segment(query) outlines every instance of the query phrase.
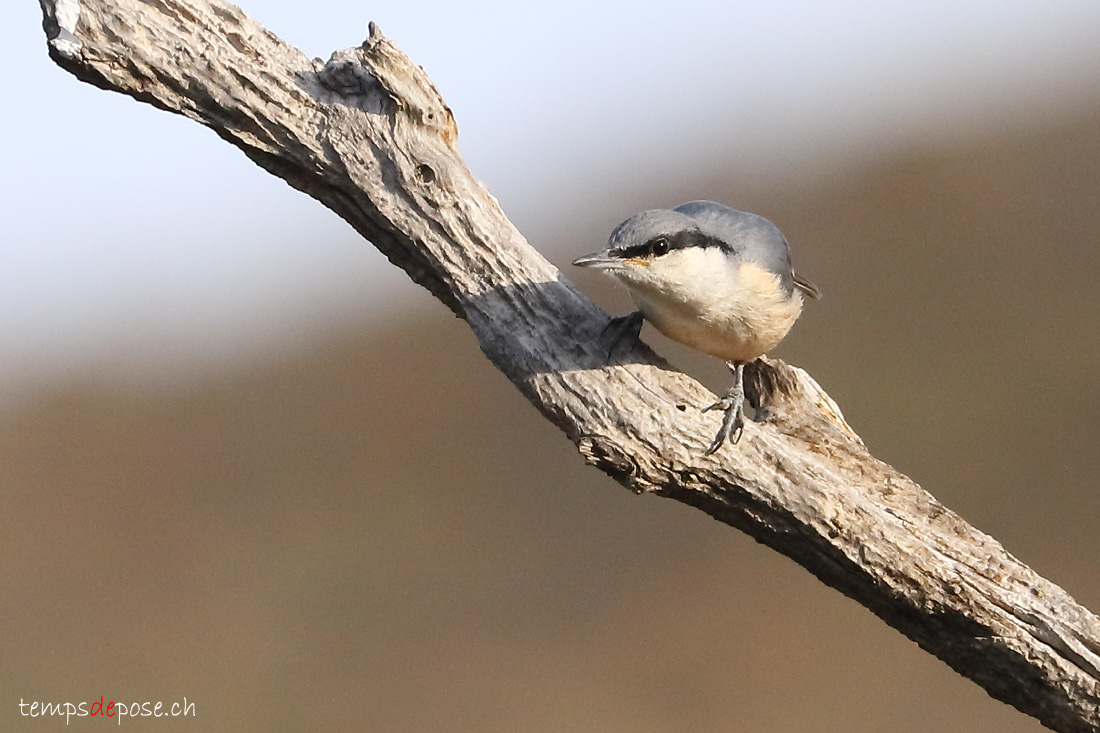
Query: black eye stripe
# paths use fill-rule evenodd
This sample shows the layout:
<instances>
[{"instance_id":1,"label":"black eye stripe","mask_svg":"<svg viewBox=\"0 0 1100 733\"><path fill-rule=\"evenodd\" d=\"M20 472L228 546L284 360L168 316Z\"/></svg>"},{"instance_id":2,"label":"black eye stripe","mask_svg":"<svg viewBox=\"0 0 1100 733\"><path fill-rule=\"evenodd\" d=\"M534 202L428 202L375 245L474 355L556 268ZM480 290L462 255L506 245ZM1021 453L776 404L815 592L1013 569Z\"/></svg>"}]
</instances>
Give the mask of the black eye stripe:
<instances>
[{"instance_id":1,"label":"black eye stripe","mask_svg":"<svg viewBox=\"0 0 1100 733\"><path fill-rule=\"evenodd\" d=\"M618 249L618 255L625 259L636 259L646 257L652 253L649 242Z\"/></svg>"},{"instance_id":2,"label":"black eye stripe","mask_svg":"<svg viewBox=\"0 0 1100 733\"><path fill-rule=\"evenodd\" d=\"M716 247L726 252L732 251L731 246L722 240L707 235L697 230L685 230L669 235L661 235L652 238L644 243L618 249L617 254L623 258L650 258L663 255L670 251L679 249Z\"/></svg>"}]
</instances>

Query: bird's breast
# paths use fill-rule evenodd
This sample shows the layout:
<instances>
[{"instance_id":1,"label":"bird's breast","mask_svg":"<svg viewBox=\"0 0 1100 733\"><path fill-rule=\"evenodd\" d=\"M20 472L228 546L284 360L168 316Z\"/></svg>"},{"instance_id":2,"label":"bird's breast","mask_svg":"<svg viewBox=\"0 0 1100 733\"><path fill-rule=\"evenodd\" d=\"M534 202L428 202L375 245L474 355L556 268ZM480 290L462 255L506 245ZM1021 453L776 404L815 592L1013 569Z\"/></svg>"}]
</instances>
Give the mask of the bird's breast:
<instances>
[{"instance_id":1,"label":"bird's breast","mask_svg":"<svg viewBox=\"0 0 1100 733\"><path fill-rule=\"evenodd\" d=\"M714 268L702 273L684 273L684 277L671 277L661 282L627 283L635 303L649 321L666 336L697 350L728 361L745 362L766 354L781 341L801 313L802 298L796 291L789 294L782 288L778 278L755 263L745 262L737 270Z\"/></svg>"}]
</instances>

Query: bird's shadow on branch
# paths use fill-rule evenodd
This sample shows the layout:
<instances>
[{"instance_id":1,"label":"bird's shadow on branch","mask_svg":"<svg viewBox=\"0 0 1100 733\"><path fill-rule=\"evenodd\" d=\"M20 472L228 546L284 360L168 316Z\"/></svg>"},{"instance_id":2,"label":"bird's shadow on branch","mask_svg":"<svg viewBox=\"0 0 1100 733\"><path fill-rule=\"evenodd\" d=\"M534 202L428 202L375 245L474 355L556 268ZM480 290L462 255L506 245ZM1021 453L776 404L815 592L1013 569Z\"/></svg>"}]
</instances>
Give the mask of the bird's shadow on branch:
<instances>
[{"instance_id":1,"label":"bird's shadow on branch","mask_svg":"<svg viewBox=\"0 0 1100 733\"><path fill-rule=\"evenodd\" d=\"M689 380L709 396L709 391L693 377L678 369L657 353L641 337L641 315L609 316L560 273L554 282L520 283L492 290L474 300L468 318L487 354L496 361L505 357L511 360L513 369L524 377L551 372L598 370L643 365L676 377L677 381ZM790 395L789 380L782 375L786 365L779 361L757 360L745 365L746 398L757 422L768 418L777 402ZM501 308L517 312L553 314L548 318L523 317L526 331L503 331L498 328L479 328L474 313L501 313ZM700 407L709 404L710 396L697 399Z\"/></svg>"}]
</instances>

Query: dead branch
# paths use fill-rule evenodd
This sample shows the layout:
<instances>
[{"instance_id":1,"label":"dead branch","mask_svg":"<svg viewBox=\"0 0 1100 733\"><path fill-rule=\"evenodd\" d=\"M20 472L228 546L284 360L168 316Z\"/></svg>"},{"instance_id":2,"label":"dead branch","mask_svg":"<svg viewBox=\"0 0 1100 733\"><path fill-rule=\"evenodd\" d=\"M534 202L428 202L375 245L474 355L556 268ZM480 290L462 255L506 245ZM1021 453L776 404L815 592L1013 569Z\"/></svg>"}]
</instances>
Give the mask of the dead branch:
<instances>
[{"instance_id":1,"label":"dead branch","mask_svg":"<svg viewBox=\"0 0 1100 733\"><path fill-rule=\"evenodd\" d=\"M703 457L719 418L699 412L714 396L640 345L619 363L608 365L597 338L607 317L523 239L482 184L473 178L455 149L457 129L450 111L424 72L373 26L363 46L334 53L328 62L306 58L232 5L214 0L40 0L51 58L78 78L196 120L245 152L257 164L328 206L469 324L486 355L548 419L562 429L587 460L635 492L652 492L690 504L790 557L1005 702L1060 731L1100 731L1100 620L894 469L871 456L831 400L804 371L771 360L755 365L751 377L756 402L768 402L769 421L749 424L739 445Z\"/></svg>"}]
</instances>

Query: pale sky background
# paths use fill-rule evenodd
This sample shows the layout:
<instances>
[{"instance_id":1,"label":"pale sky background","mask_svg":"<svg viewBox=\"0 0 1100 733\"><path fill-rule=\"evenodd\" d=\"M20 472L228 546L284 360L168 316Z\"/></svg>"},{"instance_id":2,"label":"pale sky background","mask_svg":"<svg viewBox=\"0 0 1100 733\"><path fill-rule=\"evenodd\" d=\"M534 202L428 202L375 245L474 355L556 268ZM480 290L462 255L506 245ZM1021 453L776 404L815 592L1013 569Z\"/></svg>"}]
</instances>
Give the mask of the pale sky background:
<instances>
[{"instance_id":1,"label":"pale sky background","mask_svg":"<svg viewBox=\"0 0 1100 733\"><path fill-rule=\"evenodd\" d=\"M428 71L458 118L462 154L533 243L559 264L601 242L564 243L570 229L555 223L595 217L608 229L635 210L663 203L641 199L645 176L682 176L719 155L743 161L731 176L766 176L780 186L814 175L814 159L856 163L884 147L950 134L980 134L1029 108L1035 115L1064 113L1075 89L1100 81L1100 4L1094 0L1014 2L679 2L675 4L574 2L548 4L249 0L243 8L281 37L315 57L362 42L369 19ZM329 211L263 171L204 127L77 81L48 60L37 2L10 3L0 35L7 84L1 128L9 146L0 178L0 400L33 393L32 388L95 371L162 370L222 363L342 318L389 317L428 298ZM595 197L613 191L623 209L596 209Z\"/></svg>"}]
</instances>

